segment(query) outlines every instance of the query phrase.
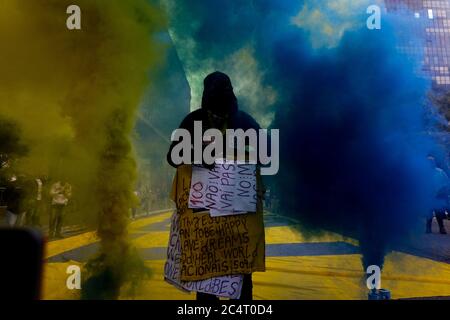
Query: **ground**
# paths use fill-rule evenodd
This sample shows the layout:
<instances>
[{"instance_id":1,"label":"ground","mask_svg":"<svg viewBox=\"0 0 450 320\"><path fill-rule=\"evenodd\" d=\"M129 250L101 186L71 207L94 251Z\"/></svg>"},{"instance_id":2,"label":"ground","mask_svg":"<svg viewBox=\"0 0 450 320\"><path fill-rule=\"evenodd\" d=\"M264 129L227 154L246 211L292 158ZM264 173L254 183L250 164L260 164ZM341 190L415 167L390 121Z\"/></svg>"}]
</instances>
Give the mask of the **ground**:
<instances>
[{"instance_id":1,"label":"ground","mask_svg":"<svg viewBox=\"0 0 450 320\"><path fill-rule=\"evenodd\" d=\"M268 212L265 216L266 236L266 273L254 273L254 299L367 299L367 294L357 241L330 233L317 237L305 237L296 227L297 222ZM382 287L389 289L393 299L439 297L450 297L450 235L435 234L419 234L413 241L387 256L382 276ZM134 245L138 248L147 265L152 269L152 278L144 281L134 296L124 292L121 299L195 299L195 295L183 292L164 282L163 274L171 211L163 210L134 221L130 224L130 236ZM98 241L94 232L87 232L66 238L48 242L46 250L46 263L43 284L43 299L79 299L79 290L70 290L66 288L67 266L75 264L82 266L97 249ZM449 221L446 221L448 230L450 231Z\"/></svg>"}]
</instances>

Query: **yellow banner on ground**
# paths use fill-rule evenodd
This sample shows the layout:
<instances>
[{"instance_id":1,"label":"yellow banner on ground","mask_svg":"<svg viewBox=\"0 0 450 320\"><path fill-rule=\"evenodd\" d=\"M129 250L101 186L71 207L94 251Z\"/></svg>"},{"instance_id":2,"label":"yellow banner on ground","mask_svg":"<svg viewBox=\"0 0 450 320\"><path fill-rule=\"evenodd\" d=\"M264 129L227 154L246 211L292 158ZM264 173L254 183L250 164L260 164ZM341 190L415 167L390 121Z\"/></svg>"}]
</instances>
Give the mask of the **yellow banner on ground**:
<instances>
[{"instance_id":1,"label":"yellow banner on ground","mask_svg":"<svg viewBox=\"0 0 450 320\"><path fill-rule=\"evenodd\" d=\"M216 217L211 217L208 211L194 212L188 206L192 168L189 164L178 167L174 180L171 199L175 201L179 218L179 238L181 249L180 265L181 281L188 281L204 280L213 277L235 274L247 274L257 271L265 271L265 242L262 203L262 199L258 196L257 212L240 215L236 215ZM257 185L258 192L262 187L261 180L258 174Z\"/></svg>"}]
</instances>

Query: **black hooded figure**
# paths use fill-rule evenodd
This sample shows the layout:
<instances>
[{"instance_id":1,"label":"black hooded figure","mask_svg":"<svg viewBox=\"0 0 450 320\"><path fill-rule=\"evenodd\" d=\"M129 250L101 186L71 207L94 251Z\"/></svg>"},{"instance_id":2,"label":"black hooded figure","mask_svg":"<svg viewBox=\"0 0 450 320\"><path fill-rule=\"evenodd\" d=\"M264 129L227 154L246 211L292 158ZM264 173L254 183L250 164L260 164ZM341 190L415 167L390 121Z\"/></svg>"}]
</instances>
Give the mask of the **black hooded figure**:
<instances>
[{"instance_id":1,"label":"black hooded figure","mask_svg":"<svg viewBox=\"0 0 450 320\"><path fill-rule=\"evenodd\" d=\"M238 109L237 99L234 93L230 78L222 72L217 71L208 75L204 80L204 87L201 108L190 113L185 118L180 124L179 128L188 130L193 138L194 134L194 121L202 121L202 134L209 129L217 129L223 132L227 129L242 129L245 131L249 129L260 130L259 124L247 113ZM172 149L179 142L173 142L170 147L167 156L167 160L170 165L174 167L178 166L172 161L171 156ZM191 164L193 161L193 150L191 150Z\"/></svg>"},{"instance_id":2,"label":"black hooded figure","mask_svg":"<svg viewBox=\"0 0 450 320\"><path fill-rule=\"evenodd\" d=\"M201 108L190 113L185 118L180 124L179 128L188 130L193 138L194 136L194 121L202 121L202 134L209 129L217 129L225 133L225 129L242 129L245 131L249 129L260 130L259 124L247 113L238 109L237 99L234 93L230 78L224 73L216 71L208 75L204 80L204 88ZM240 300L252 300L252 279L251 274L246 274L244 277ZM215 302L219 301L218 297L209 294L201 293L197 293L197 300L205 302ZM174 164L171 158L171 154L173 147L179 142L173 142L170 147L167 157L168 163L175 168L179 165ZM193 163L194 156L191 148L191 163ZM209 168L210 166L203 164Z\"/></svg>"}]
</instances>

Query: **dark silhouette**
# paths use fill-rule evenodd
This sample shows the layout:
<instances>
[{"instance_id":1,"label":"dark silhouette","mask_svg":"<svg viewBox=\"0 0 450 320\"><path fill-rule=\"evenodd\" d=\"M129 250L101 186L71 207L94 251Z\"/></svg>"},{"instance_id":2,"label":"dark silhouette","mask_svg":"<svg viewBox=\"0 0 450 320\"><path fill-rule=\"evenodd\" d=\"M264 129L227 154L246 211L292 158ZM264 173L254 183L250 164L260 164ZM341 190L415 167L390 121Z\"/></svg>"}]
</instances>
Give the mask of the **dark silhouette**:
<instances>
[{"instance_id":1,"label":"dark silhouette","mask_svg":"<svg viewBox=\"0 0 450 320\"><path fill-rule=\"evenodd\" d=\"M225 74L217 71L208 75L204 80L204 88L201 108L188 114L180 124L179 128L188 130L193 138L195 121L202 121L202 128L203 132L213 128L223 131L227 129L241 129L245 130L252 129L258 130L261 126L247 113L238 109L237 99L234 93L230 78ZM173 147L179 142L173 142L170 147L167 156L167 161L171 166L176 167L171 158L171 154ZM193 161L193 152L191 152L191 164Z\"/></svg>"},{"instance_id":2,"label":"dark silhouette","mask_svg":"<svg viewBox=\"0 0 450 320\"><path fill-rule=\"evenodd\" d=\"M250 115L238 109L237 99L234 93L230 78L225 74L217 71L207 76L204 80L204 88L201 108L188 114L178 127L188 130L193 138L194 126L194 121L202 121L202 128L203 132L212 128L220 130L224 133L226 129L241 129L245 130L252 129L258 130L260 126ZM252 300L252 275L244 275L243 285L240 300ZM217 296L203 293L197 293L197 300L204 302L216 302L219 300ZM176 167L171 158L171 151L178 142L173 142L167 155L167 161L171 166ZM191 159L193 162L193 152L191 149Z\"/></svg>"},{"instance_id":3,"label":"dark silhouette","mask_svg":"<svg viewBox=\"0 0 450 320\"><path fill-rule=\"evenodd\" d=\"M436 197L434 212L439 228L439 232L442 234L447 234L443 221L446 217L446 211L448 206L449 194L449 179L445 171L438 167L433 157L429 156L428 158L434 170L433 179L434 177L434 193ZM432 227L433 211L427 219L426 228L426 233L431 233L432 231L431 225Z\"/></svg>"}]
</instances>

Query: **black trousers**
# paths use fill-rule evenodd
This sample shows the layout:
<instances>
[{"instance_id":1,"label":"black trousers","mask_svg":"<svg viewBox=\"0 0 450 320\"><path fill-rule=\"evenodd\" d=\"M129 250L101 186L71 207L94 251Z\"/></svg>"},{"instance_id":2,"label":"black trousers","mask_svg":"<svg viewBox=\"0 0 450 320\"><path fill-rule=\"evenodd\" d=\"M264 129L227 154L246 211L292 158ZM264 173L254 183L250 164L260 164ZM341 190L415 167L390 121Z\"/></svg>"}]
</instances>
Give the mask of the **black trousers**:
<instances>
[{"instance_id":1,"label":"black trousers","mask_svg":"<svg viewBox=\"0 0 450 320\"><path fill-rule=\"evenodd\" d=\"M61 232L63 223L63 217L65 206L65 205L56 204L52 206L50 214L49 231L49 235L50 237L61 236Z\"/></svg>"},{"instance_id":2,"label":"black trousers","mask_svg":"<svg viewBox=\"0 0 450 320\"><path fill-rule=\"evenodd\" d=\"M445 211L441 210L435 210L435 214L438 225L440 230L445 230L444 224L443 220L444 220L446 216ZM427 219L427 224L426 229L427 227L427 232L431 232L431 228L433 216L431 215L432 216Z\"/></svg>"},{"instance_id":3,"label":"black trousers","mask_svg":"<svg viewBox=\"0 0 450 320\"><path fill-rule=\"evenodd\" d=\"M243 280L242 289L240 298L236 300L243 301L252 301L253 299L252 293L253 289L252 276L251 274L245 274ZM214 295L203 293L198 292L196 300L200 302L207 303L215 303L219 301L218 297Z\"/></svg>"}]
</instances>

